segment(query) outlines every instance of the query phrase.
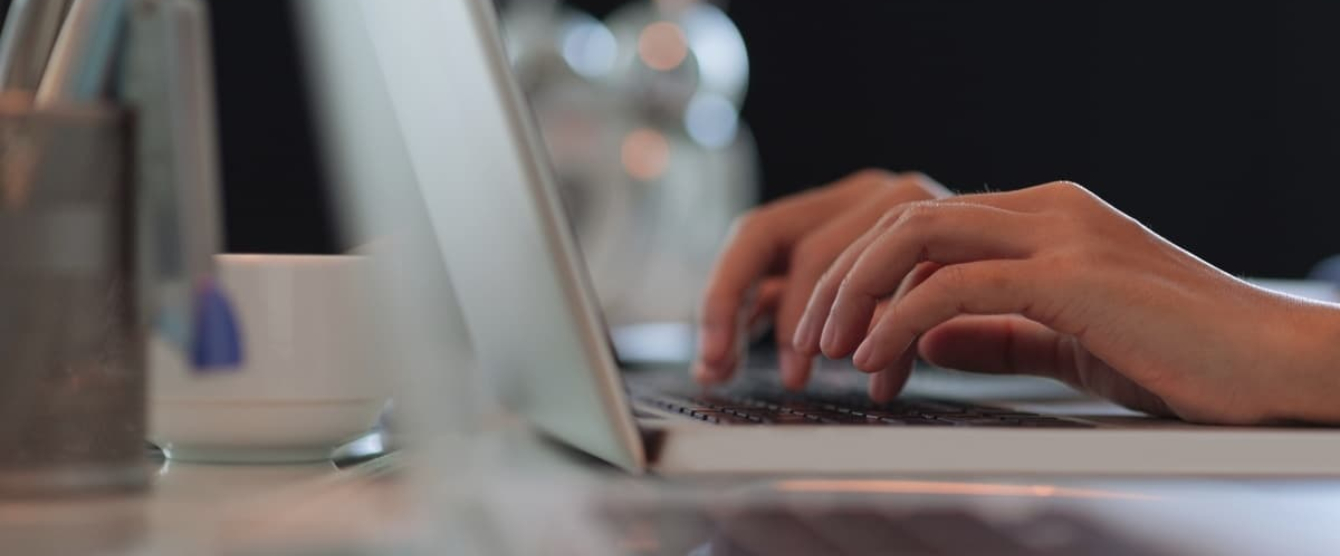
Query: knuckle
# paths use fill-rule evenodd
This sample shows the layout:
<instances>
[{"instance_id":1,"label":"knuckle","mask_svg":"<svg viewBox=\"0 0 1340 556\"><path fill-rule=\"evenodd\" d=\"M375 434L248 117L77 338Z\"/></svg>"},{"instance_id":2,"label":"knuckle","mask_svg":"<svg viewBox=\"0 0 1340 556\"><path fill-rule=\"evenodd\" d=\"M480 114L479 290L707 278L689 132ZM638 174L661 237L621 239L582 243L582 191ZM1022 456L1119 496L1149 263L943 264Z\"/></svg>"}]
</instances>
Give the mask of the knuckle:
<instances>
[{"instance_id":1,"label":"knuckle","mask_svg":"<svg viewBox=\"0 0 1340 556\"><path fill-rule=\"evenodd\" d=\"M973 282L972 286L997 291L1006 291L1011 289L1013 282L1009 274L998 269L988 269L984 268L976 272L971 281Z\"/></svg>"},{"instance_id":2,"label":"knuckle","mask_svg":"<svg viewBox=\"0 0 1340 556\"><path fill-rule=\"evenodd\" d=\"M1051 244L1052 248L1067 248L1091 243L1091 237L1101 232L1092 220L1085 215L1075 210L1062 209L1050 213L1044 216L1041 224L1038 228L1039 233L1052 238L1065 238Z\"/></svg>"},{"instance_id":3,"label":"knuckle","mask_svg":"<svg viewBox=\"0 0 1340 556\"><path fill-rule=\"evenodd\" d=\"M912 171L910 172L905 172L899 175L899 184L905 188L913 190L918 196L930 199L946 198L952 196L952 192L931 177L921 172Z\"/></svg>"},{"instance_id":4,"label":"knuckle","mask_svg":"<svg viewBox=\"0 0 1340 556\"><path fill-rule=\"evenodd\" d=\"M867 168L851 173L833 183L833 187L857 194L863 194L886 187L896 180L896 176L888 171L876 168Z\"/></svg>"},{"instance_id":5,"label":"knuckle","mask_svg":"<svg viewBox=\"0 0 1340 556\"><path fill-rule=\"evenodd\" d=\"M886 170L877 168L864 168L850 175L847 179L854 182L872 184L886 184L895 181L898 176Z\"/></svg>"},{"instance_id":6,"label":"knuckle","mask_svg":"<svg viewBox=\"0 0 1340 556\"><path fill-rule=\"evenodd\" d=\"M932 182L934 181L927 175L918 171L907 171L899 174L899 178L906 182L920 185Z\"/></svg>"},{"instance_id":7,"label":"knuckle","mask_svg":"<svg viewBox=\"0 0 1340 556\"><path fill-rule=\"evenodd\" d=\"M834 290L832 274L826 271L817 282L807 299L807 304L814 300L822 299L828 296L830 291Z\"/></svg>"},{"instance_id":8,"label":"knuckle","mask_svg":"<svg viewBox=\"0 0 1340 556\"><path fill-rule=\"evenodd\" d=\"M822 242L814 239L803 239L792 251L789 258L789 266L792 272L802 272L826 265L827 261L831 258L831 254L826 251Z\"/></svg>"},{"instance_id":9,"label":"knuckle","mask_svg":"<svg viewBox=\"0 0 1340 556\"><path fill-rule=\"evenodd\" d=\"M941 216L940 205L930 201L920 201L906 204L894 225L916 229L932 226Z\"/></svg>"},{"instance_id":10,"label":"knuckle","mask_svg":"<svg viewBox=\"0 0 1340 556\"><path fill-rule=\"evenodd\" d=\"M1046 217L1049 221L1043 226L1053 238L1063 238L1054 245L1078 251L1090 251L1099 250L1122 237L1123 229L1120 222L1115 222L1092 210L1081 198L1078 205L1066 205L1054 208Z\"/></svg>"},{"instance_id":11,"label":"knuckle","mask_svg":"<svg viewBox=\"0 0 1340 556\"><path fill-rule=\"evenodd\" d=\"M1074 274L1112 268L1122 256L1122 251L1100 244L1092 245L1078 246L1071 250L1067 259L1069 270Z\"/></svg>"},{"instance_id":12,"label":"knuckle","mask_svg":"<svg viewBox=\"0 0 1340 556\"><path fill-rule=\"evenodd\" d=\"M954 293L976 290L1005 291L1012 287L1013 281L1007 273L995 268L966 264L950 265L940 269L931 279L937 279L940 288L945 292Z\"/></svg>"},{"instance_id":13,"label":"knuckle","mask_svg":"<svg viewBox=\"0 0 1340 556\"><path fill-rule=\"evenodd\" d=\"M1069 180L1056 180L1043 185L1046 187L1060 191L1075 192L1086 191L1085 188L1076 182Z\"/></svg>"},{"instance_id":14,"label":"knuckle","mask_svg":"<svg viewBox=\"0 0 1340 556\"><path fill-rule=\"evenodd\" d=\"M821 273L819 278L816 283L815 292L827 291L833 289L838 288L845 279L845 276L839 275L834 267L828 267Z\"/></svg>"},{"instance_id":15,"label":"knuckle","mask_svg":"<svg viewBox=\"0 0 1340 556\"><path fill-rule=\"evenodd\" d=\"M768 219L768 210L765 206L749 210L742 214L736 217L732 225L732 229L736 235L752 233L763 227Z\"/></svg>"},{"instance_id":16,"label":"knuckle","mask_svg":"<svg viewBox=\"0 0 1340 556\"><path fill-rule=\"evenodd\" d=\"M857 280L854 273L848 273L837 280L837 297L845 299L859 293L858 288Z\"/></svg>"},{"instance_id":17,"label":"knuckle","mask_svg":"<svg viewBox=\"0 0 1340 556\"><path fill-rule=\"evenodd\" d=\"M826 274L806 299L806 303L807 307L813 305L820 308L819 311L825 311L833 305L837 304L843 294L841 278Z\"/></svg>"},{"instance_id":18,"label":"knuckle","mask_svg":"<svg viewBox=\"0 0 1340 556\"><path fill-rule=\"evenodd\" d=\"M970 286L973 278L967 269L964 265L950 265L941 269L936 274L942 287L951 291L960 291Z\"/></svg>"},{"instance_id":19,"label":"knuckle","mask_svg":"<svg viewBox=\"0 0 1340 556\"><path fill-rule=\"evenodd\" d=\"M1078 287L1085 288L1092 287L1092 278L1096 273L1101 274L1103 268L1111 268L1111 262L1107 254L1093 249L1073 248L1061 251L1050 257L1039 261L1048 271L1044 275L1052 282L1051 286L1062 287Z\"/></svg>"},{"instance_id":20,"label":"knuckle","mask_svg":"<svg viewBox=\"0 0 1340 556\"><path fill-rule=\"evenodd\" d=\"M1065 180L1061 180L1045 184L1043 187L1051 191L1060 198L1068 200L1090 199L1093 195L1088 189L1073 181Z\"/></svg>"},{"instance_id":21,"label":"knuckle","mask_svg":"<svg viewBox=\"0 0 1340 556\"><path fill-rule=\"evenodd\" d=\"M900 204L886 211L876 224L876 229L887 229L899 221L907 208L907 204Z\"/></svg>"}]
</instances>

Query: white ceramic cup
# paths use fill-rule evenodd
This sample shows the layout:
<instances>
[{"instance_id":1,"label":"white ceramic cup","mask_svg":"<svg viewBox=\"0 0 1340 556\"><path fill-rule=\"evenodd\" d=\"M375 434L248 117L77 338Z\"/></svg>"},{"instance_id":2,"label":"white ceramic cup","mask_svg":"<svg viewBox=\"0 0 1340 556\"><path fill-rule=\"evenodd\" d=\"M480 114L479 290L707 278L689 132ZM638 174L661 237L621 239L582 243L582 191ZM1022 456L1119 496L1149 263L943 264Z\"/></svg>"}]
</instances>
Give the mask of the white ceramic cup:
<instances>
[{"instance_id":1,"label":"white ceramic cup","mask_svg":"<svg viewBox=\"0 0 1340 556\"><path fill-rule=\"evenodd\" d=\"M187 368L182 357L157 338L150 342L150 441L162 448L171 460L228 463L300 462L329 459L334 449L371 431L390 395L390 377L375 365L369 297L370 271L365 259L357 256L222 255L217 258L220 283L231 300L241 328L244 358L241 369L199 372Z\"/></svg>"}]
</instances>

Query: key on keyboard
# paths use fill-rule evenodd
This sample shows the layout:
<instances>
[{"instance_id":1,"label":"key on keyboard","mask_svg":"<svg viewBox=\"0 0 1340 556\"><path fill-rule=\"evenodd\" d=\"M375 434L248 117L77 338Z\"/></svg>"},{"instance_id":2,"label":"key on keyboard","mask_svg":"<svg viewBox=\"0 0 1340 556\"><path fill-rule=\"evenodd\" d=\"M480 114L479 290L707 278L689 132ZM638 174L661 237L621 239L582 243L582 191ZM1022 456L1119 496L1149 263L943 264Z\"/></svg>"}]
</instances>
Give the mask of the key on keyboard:
<instances>
[{"instance_id":1,"label":"key on keyboard","mask_svg":"<svg viewBox=\"0 0 1340 556\"><path fill-rule=\"evenodd\" d=\"M861 396L839 397L823 397L792 395L755 395L714 395L692 396L644 395L638 399L667 411L679 413L711 424L748 425L855 425L1009 427L1054 428L1092 428L1093 425L1044 415L1001 408L938 400L902 399L884 404L877 404Z\"/></svg>"}]
</instances>

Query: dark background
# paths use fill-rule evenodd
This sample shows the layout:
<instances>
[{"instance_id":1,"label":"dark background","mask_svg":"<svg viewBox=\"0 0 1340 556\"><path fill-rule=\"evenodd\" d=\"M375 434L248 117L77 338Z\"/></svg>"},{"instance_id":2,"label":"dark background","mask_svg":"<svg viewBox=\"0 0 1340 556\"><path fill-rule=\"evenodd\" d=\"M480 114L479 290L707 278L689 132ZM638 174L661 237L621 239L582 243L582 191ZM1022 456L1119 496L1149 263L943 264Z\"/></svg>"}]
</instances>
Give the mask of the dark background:
<instances>
[{"instance_id":1,"label":"dark background","mask_svg":"<svg viewBox=\"0 0 1340 556\"><path fill-rule=\"evenodd\" d=\"M867 166L922 170L958 190L1009 189L1062 178L1079 181L1172 240L1234 274L1297 276L1340 247L1332 217L1340 200L1334 168L1340 154L1340 1L1286 0L1252 2L848 0L736 0L727 7L749 45L753 76L743 115L754 129L761 153L765 198L774 198ZM233 251L329 252L340 248L325 200L286 3L273 0L214 0L211 4L215 26L229 247ZM621 3L614 0L578 0L575 4L601 16Z\"/></svg>"}]
</instances>

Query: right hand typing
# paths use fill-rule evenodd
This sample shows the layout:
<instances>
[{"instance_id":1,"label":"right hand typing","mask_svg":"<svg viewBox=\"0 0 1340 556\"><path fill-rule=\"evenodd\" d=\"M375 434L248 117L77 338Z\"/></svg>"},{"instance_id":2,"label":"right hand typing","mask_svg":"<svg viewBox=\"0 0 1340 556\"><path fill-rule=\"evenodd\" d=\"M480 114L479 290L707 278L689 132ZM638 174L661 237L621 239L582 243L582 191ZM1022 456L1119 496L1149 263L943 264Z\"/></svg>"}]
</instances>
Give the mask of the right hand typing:
<instances>
[{"instance_id":1,"label":"right hand typing","mask_svg":"<svg viewBox=\"0 0 1340 556\"><path fill-rule=\"evenodd\" d=\"M864 170L824 187L762 206L739 219L711 275L701 311L699 359L694 364L694 377L703 384L716 384L729 380L739 362L743 323L755 315L772 315L783 382L790 389L802 389L809 378L812 360L792 349L794 332L818 281L840 255L891 209L904 203L948 197L951 192L922 174L894 174L877 170Z\"/></svg>"}]
</instances>

